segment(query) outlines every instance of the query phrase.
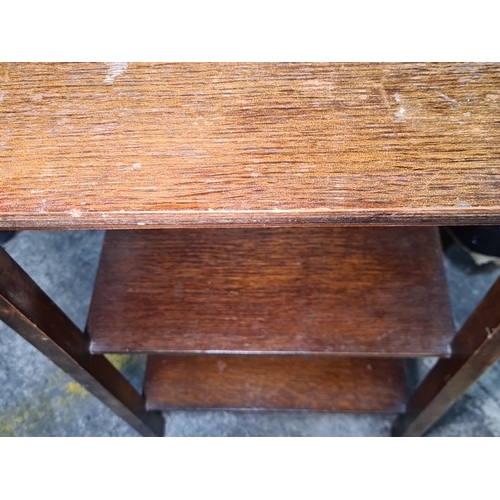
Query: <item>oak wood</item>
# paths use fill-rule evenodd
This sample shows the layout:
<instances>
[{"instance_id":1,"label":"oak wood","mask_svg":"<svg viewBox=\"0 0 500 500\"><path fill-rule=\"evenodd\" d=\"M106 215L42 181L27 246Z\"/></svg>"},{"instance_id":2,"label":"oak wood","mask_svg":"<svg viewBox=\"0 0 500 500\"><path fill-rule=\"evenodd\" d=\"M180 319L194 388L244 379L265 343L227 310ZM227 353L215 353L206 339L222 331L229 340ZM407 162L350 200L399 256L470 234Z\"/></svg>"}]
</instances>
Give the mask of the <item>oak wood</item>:
<instances>
[{"instance_id":1,"label":"oak wood","mask_svg":"<svg viewBox=\"0 0 500 500\"><path fill-rule=\"evenodd\" d=\"M409 401L407 413L398 418L394 426L393 433L398 436L419 436L423 434L444 415L447 411L487 369L500 358L500 278L499 278L457 334L452 344L453 355L448 359L439 360L416 390Z\"/></svg>"},{"instance_id":2,"label":"oak wood","mask_svg":"<svg viewBox=\"0 0 500 500\"><path fill-rule=\"evenodd\" d=\"M0 228L133 228L139 225L158 227L252 225L362 224L391 225L496 224L500 223L500 64L287 64L269 63L187 64L13 63L0 65Z\"/></svg>"},{"instance_id":3,"label":"oak wood","mask_svg":"<svg viewBox=\"0 0 500 500\"><path fill-rule=\"evenodd\" d=\"M132 231L108 231L105 239L87 326L93 352L178 352L313 353L317 354L402 356L447 355L454 331L437 230L433 228L388 228L195 229Z\"/></svg>"},{"instance_id":4,"label":"oak wood","mask_svg":"<svg viewBox=\"0 0 500 500\"><path fill-rule=\"evenodd\" d=\"M0 247L0 319L28 341L58 366L72 377L140 433L146 436L163 436L164 418L157 412L146 412L144 399L125 378L103 355L89 355L89 340L78 328L36 284L7 253L4 249Z\"/></svg>"},{"instance_id":5,"label":"oak wood","mask_svg":"<svg viewBox=\"0 0 500 500\"><path fill-rule=\"evenodd\" d=\"M149 356L146 375L145 392L148 409L264 409L357 412L402 412L407 395L403 360L324 358L277 356L227 356L209 355L175 356Z\"/></svg>"}]
</instances>

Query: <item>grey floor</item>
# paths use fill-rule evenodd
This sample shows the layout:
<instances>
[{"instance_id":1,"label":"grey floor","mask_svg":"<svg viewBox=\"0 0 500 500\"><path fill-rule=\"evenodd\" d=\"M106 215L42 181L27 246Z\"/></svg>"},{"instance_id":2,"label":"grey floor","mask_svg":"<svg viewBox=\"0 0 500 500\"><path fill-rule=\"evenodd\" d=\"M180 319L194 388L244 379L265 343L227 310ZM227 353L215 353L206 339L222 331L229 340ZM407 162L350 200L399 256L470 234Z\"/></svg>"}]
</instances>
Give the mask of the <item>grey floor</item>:
<instances>
[{"instance_id":1,"label":"grey floor","mask_svg":"<svg viewBox=\"0 0 500 500\"><path fill-rule=\"evenodd\" d=\"M137 436L136 432L117 417L97 399L88 393L14 332L0 321L0 436ZM32 232L26 231L18 234L4 246L13 257L80 327L84 328L104 234L96 231ZM178 412L166 414L166 436L388 436L394 415L348 415L301 412ZM428 434L434 436L500 436L500 365L496 364L469 391L462 399ZM460 326L477 304L500 273L499 267L479 272L470 265L465 254L456 247L451 247L445 262L456 326ZM111 361L139 388L144 368L144 357L113 356ZM411 377L421 377L432 364L432 360L410 364Z\"/></svg>"}]
</instances>

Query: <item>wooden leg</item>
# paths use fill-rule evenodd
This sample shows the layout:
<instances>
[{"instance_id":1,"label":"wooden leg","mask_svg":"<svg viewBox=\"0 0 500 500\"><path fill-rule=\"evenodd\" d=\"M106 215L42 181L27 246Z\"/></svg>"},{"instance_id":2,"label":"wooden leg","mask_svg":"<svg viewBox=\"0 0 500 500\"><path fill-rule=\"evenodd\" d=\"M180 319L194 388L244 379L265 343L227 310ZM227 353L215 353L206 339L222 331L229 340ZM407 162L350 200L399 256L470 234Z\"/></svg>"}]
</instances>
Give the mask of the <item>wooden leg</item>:
<instances>
[{"instance_id":1,"label":"wooden leg","mask_svg":"<svg viewBox=\"0 0 500 500\"><path fill-rule=\"evenodd\" d=\"M417 389L407 405L407 411L396 420L393 429L393 436L421 436L441 417L492 364L500 358L500 278L499 278L456 336L452 343L452 357L438 361Z\"/></svg>"},{"instance_id":2,"label":"wooden leg","mask_svg":"<svg viewBox=\"0 0 500 500\"><path fill-rule=\"evenodd\" d=\"M146 436L163 436L164 422L160 412L146 411L144 399L115 367L102 355L92 355L89 350L89 340L8 254L4 249L0 247L0 319L2 320L93 394L140 433Z\"/></svg>"}]
</instances>

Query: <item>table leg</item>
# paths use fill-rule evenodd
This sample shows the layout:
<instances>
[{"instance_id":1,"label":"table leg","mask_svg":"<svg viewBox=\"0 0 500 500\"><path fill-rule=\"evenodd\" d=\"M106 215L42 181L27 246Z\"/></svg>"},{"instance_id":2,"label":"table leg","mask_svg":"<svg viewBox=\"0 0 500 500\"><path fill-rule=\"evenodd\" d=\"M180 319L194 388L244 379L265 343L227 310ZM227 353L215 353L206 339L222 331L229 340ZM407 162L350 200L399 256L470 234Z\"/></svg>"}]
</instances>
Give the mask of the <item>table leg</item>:
<instances>
[{"instance_id":1,"label":"table leg","mask_svg":"<svg viewBox=\"0 0 500 500\"><path fill-rule=\"evenodd\" d=\"M407 411L396 420L393 429L393 436L419 436L424 434L467 390L486 370L500 358L500 277L452 341L452 357L439 360L416 390L407 405Z\"/></svg>"},{"instance_id":2,"label":"table leg","mask_svg":"<svg viewBox=\"0 0 500 500\"><path fill-rule=\"evenodd\" d=\"M164 421L160 412L146 411L144 399L115 367L102 355L92 355L89 350L89 339L58 307L13 259L0 246L0 319L28 341L93 394L140 433L146 436L163 436Z\"/></svg>"}]
</instances>

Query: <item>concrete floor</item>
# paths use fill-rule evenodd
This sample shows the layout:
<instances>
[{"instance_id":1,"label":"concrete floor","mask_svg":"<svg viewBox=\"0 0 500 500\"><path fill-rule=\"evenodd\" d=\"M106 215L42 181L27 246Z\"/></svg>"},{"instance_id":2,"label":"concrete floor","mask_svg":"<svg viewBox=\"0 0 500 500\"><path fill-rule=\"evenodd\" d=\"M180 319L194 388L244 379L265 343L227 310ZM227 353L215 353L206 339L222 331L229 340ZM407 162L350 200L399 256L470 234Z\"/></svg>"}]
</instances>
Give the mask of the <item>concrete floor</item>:
<instances>
[{"instance_id":1,"label":"concrete floor","mask_svg":"<svg viewBox=\"0 0 500 500\"><path fill-rule=\"evenodd\" d=\"M0 322L0 436L137 436L136 432L117 417L98 400L77 384L7 326ZM104 234L98 231L26 232L18 234L4 246L13 257L72 319L79 327L84 328ZM322 414L306 412L188 412L176 411L166 414L166 436L388 436L394 415L358 415ZM500 436L500 364L497 363L428 434L434 436ZM477 304L500 273L498 268L478 272L469 263L466 255L455 246L447 252L445 263L456 326L460 326ZM111 361L140 389L144 368L144 356L113 356ZM412 377L420 377L432 364L432 359L410 364Z\"/></svg>"}]
</instances>

